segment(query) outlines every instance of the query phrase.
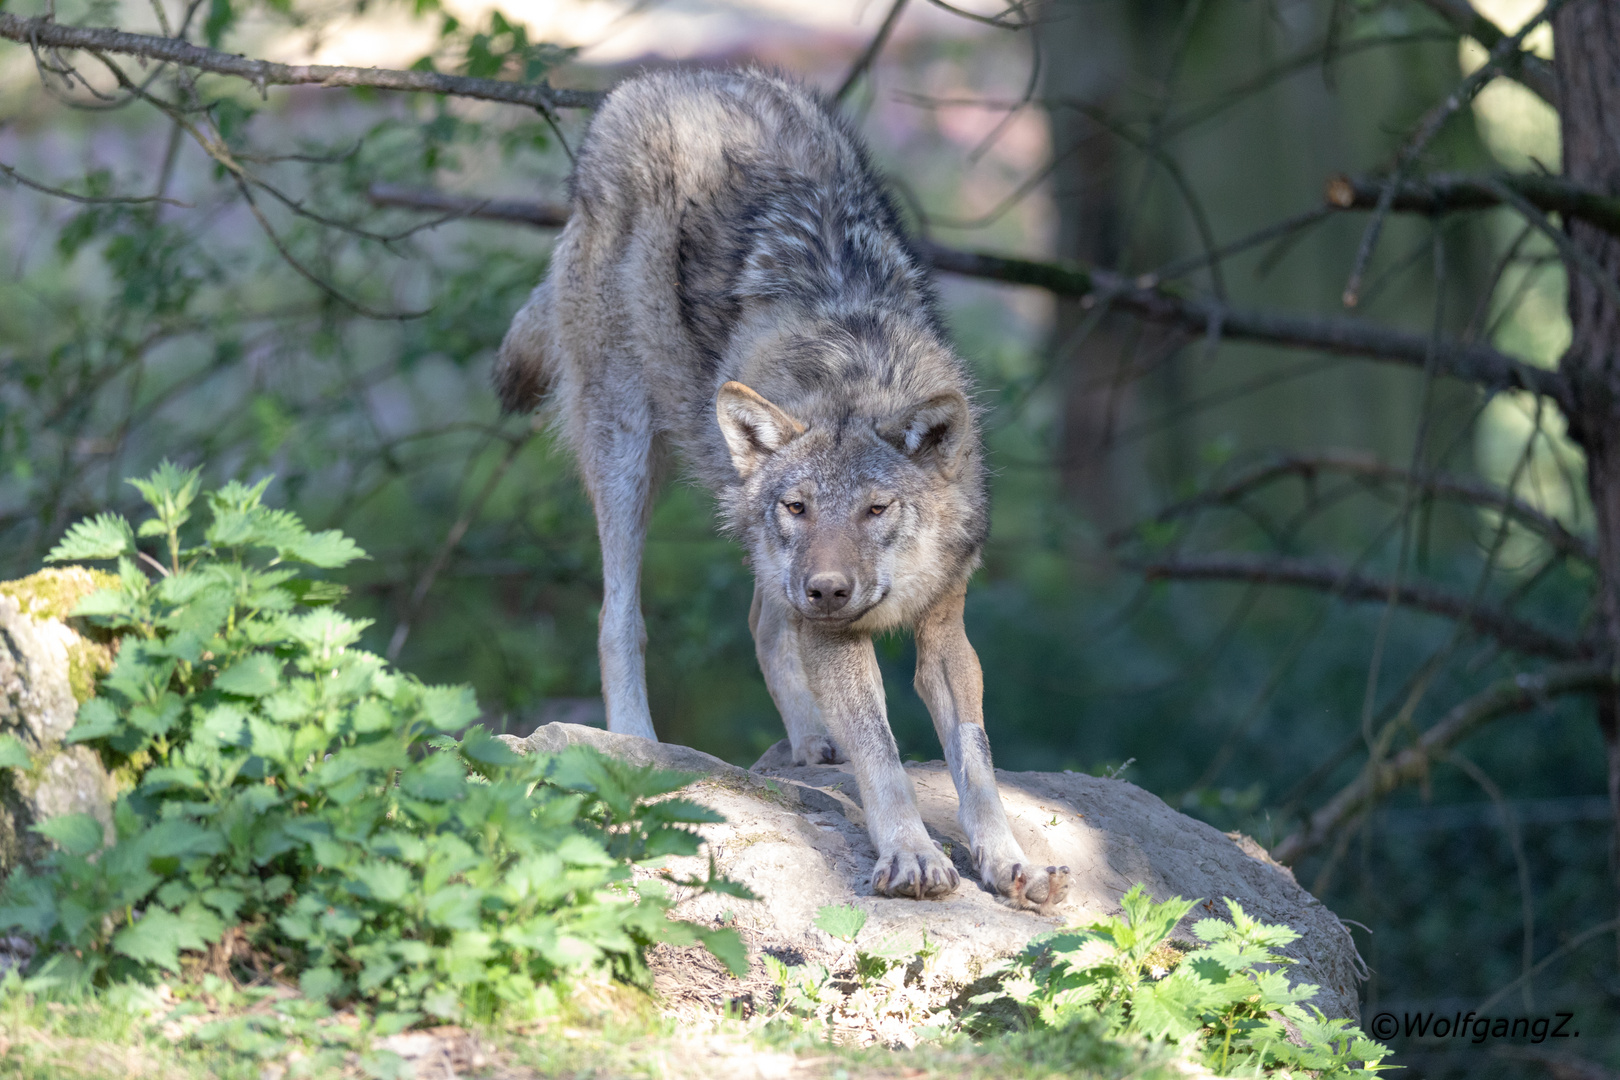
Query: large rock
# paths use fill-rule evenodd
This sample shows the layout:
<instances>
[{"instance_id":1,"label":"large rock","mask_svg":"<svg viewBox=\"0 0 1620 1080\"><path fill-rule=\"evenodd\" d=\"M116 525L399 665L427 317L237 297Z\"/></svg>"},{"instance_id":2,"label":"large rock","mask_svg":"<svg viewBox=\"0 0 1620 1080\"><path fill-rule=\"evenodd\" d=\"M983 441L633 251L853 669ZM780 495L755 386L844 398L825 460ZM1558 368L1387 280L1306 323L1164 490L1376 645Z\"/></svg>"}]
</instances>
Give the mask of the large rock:
<instances>
[{"instance_id":1,"label":"large rock","mask_svg":"<svg viewBox=\"0 0 1620 1080\"><path fill-rule=\"evenodd\" d=\"M82 745L62 746L62 739L74 725L79 705L93 694L96 676L109 669L114 651L109 643L92 639L68 614L85 594L118 582L112 575L77 567L45 570L22 580L0 583L0 732L16 736L30 755L29 769L0 768L0 875L8 874L17 865L35 860L49 845L31 826L62 813L89 813L101 821L110 842L115 786L94 750Z\"/></svg>"},{"instance_id":2,"label":"large rock","mask_svg":"<svg viewBox=\"0 0 1620 1080\"><path fill-rule=\"evenodd\" d=\"M541 727L525 739L504 737L518 751L556 752L572 744L586 744L633 762L703 774L689 794L726 816L725 824L705 827L706 852L724 874L747 884L761 898L756 904L708 894L683 899L676 913L698 921L734 923L752 944L792 962L848 963L848 949L812 925L820 906L851 903L869 914L860 943L930 943L939 949L932 966L946 985L967 986L992 962L1021 950L1033 937L1064 925L1121 912L1119 898L1138 881L1158 900L1177 895L1203 901L1177 931L1182 938L1195 918L1226 913L1223 897L1233 898L1253 917L1293 927L1302 937L1285 951L1296 960L1290 978L1320 986L1314 1002L1328 1016L1359 1020L1357 986L1364 968L1346 927L1250 838L1227 834L1170 809L1161 799L1127 782L1073 773L997 772L1003 801L1023 850L1040 864L1067 864L1074 875L1068 899L1049 917L1012 907L976 885L956 815L957 797L944 763L907 763L928 832L946 846L964 881L954 895L931 902L873 896L868 882L877 856L867 837L854 776L839 766L793 767L776 747L751 772L691 749L559 722ZM680 871L703 874L707 862Z\"/></svg>"}]
</instances>

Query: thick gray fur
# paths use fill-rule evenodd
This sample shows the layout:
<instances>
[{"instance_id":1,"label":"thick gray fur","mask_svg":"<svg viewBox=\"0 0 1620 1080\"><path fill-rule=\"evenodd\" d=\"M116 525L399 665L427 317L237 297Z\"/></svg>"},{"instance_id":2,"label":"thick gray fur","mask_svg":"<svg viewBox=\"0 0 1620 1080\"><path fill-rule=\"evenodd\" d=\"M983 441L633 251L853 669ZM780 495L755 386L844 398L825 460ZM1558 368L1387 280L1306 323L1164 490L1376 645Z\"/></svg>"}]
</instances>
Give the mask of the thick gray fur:
<instances>
[{"instance_id":1,"label":"thick gray fur","mask_svg":"<svg viewBox=\"0 0 1620 1080\"><path fill-rule=\"evenodd\" d=\"M759 72L659 72L629 80L607 97L577 155L571 217L552 254L550 272L515 318L502 347L494 377L507 409L530 411L547 396L557 425L576 454L598 518L605 576L599 645L609 730L655 738L646 696L639 589L642 550L657 478L671 448L717 494L727 529L747 546L757 580L750 620L759 660L799 763L851 760L878 858L874 891L923 898L954 890L957 873L924 829L890 729L871 634L910 627L918 639L917 687L932 712L959 793L961 817L982 881L1015 902L1048 908L1067 890L1067 869L1030 867L1006 823L983 730L981 672L962 627L963 596L989 530L986 473L968 373L946 338L929 278L855 135L817 96L789 79Z\"/></svg>"}]
</instances>

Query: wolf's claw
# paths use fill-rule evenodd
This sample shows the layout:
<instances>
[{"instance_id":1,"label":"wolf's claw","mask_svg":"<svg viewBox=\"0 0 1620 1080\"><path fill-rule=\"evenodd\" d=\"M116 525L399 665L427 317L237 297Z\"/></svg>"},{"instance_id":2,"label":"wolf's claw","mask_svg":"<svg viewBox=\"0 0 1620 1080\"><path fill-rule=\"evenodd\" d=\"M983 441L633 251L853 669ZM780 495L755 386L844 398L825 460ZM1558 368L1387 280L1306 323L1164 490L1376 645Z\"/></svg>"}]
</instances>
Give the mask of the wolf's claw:
<instances>
[{"instance_id":1,"label":"wolf's claw","mask_svg":"<svg viewBox=\"0 0 1620 1080\"><path fill-rule=\"evenodd\" d=\"M974 850L974 861L981 880L995 892L1004 897L1015 907L1035 910L1041 914L1049 914L1066 897L1070 881L1070 871L1068 866L1037 867L1024 862L1005 858L997 859L980 850Z\"/></svg>"},{"instance_id":2,"label":"wolf's claw","mask_svg":"<svg viewBox=\"0 0 1620 1080\"><path fill-rule=\"evenodd\" d=\"M880 856L871 877L873 890L878 895L910 897L918 900L946 895L955 890L960 880L957 872L940 850L919 852L901 851L889 856Z\"/></svg>"}]
</instances>

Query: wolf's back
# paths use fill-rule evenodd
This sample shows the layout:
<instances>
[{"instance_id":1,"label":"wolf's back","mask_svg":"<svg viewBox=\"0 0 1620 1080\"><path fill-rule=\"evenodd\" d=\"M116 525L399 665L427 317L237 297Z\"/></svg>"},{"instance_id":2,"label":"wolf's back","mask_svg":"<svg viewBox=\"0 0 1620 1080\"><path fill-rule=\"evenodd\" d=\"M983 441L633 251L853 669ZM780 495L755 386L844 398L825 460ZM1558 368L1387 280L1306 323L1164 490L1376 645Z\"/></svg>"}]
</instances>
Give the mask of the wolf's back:
<instances>
[{"instance_id":1,"label":"wolf's back","mask_svg":"<svg viewBox=\"0 0 1620 1080\"><path fill-rule=\"evenodd\" d=\"M519 313L503 345L494 377L508 410L532 409L549 386L562 378L552 341L589 326L626 319L631 307L647 317L629 319L640 327L660 327L659 352L707 384L746 310L781 303L804 313L887 310L920 319L943 336L925 269L908 244L898 216L857 139L817 95L791 80L759 71L702 72L676 71L647 73L618 86L600 108L580 149L571 182L572 214L553 254L549 277Z\"/></svg>"}]
</instances>

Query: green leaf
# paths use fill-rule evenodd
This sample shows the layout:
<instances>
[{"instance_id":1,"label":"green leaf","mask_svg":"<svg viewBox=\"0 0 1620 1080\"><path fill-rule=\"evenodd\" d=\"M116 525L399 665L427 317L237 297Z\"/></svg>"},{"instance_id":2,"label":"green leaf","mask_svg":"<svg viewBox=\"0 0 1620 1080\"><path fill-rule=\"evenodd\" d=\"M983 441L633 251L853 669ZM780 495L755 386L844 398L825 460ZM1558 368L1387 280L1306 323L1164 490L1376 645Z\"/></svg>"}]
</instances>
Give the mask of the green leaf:
<instances>
[{"instance_id":1,"label":"green leaf","mask_svg":"<svg viewBox=\"0 0 1620 1080\"><path fill-rule=\"evenodd\" d=\"M45 562L115 559L122 556L135 554L135 537L128 522L122 516L110 513L103 513L92 519L82 520L71 527L61 542L46 555Z\"/></svg>"},{"instance_id":2,"label":"green leaf","mask_svg":"<svg viewBox=\"0 0 1620 1080\"><path fill-rule=\"evenodd\" d=\"M85 617L89 616L106 617L118 616L131 617L134 613L129 597L120 589L102 588L86 595L78 601L71 613L74 616Z\"/></svg>"},{"instance_id":3,"label":"green leaf","mask_svg":"<svg viewBox=\"0 0 1620 1080\"><path fill-rule=\"evenodd\" d=\"M307 534L281 549L280 553L283 558L326 569L341 568L354 560L370 558L353 540L335 529L313 534Z\"/></svg>"},{"instance_id":4,"label":"green leaf","mask_svg":"<svg viewBox=\"0 0 1620 1080\"><path fill-rule=\"evenodd\" d=\"M114 935L111 945L114 951L138 961L155 964L172 971L179 971L178 952L186 935L180 917L159 907L150 906L133 925L127 926Z\"/></svg>"},{"instance_id":5,"label":"green leaf","mask_svg":"<svg viewBox=\"0 0 1620 1080\"><path fill-rule=\"evenodd\" d=\"M397 904L408 894L412 886L412 878L408 869L401 864L376 861L368 861L348 870L351 880L349 887L356 895L390 904Z\"/></svg>"},{"instance_id":6,"label":"green leaf","mask_svg":"<svg viewBox=\"0 0 1620 1080\"><path fill-rule=\"evenodd\" d=\"M180 528L189 518L189 509L198 491L201 467L183 471L166 459L146 478L131 478L126 481L136 488L154 510L161 525L152 533L159 535ZM143 525L143 535L147 532Z\"/></svg>"},{"instance_id":7,"label":"green leaf","mask_svg":"<svg viewBox=\"0 0 1620 1080\"><path fill-rule=\"evenodd\" d=\"M220 673L214 681L214 687L226 693L247 697L263 697L274 691L279 684L281 663L268 653L257 652L248 655Z\"/></svg>"},{"instance_id":8,"label":"green leaf","mask_svg":"<svg viewBox=\"0 0 1620 1080\"><path fill-rule=\"evenodd\" d=\"M27 770L31 764L31 760L25 746L15 735L8 733L0 733L0 767L16 768Z\"/></svg>"},{"instance_id":9,"label":"green leaf","mask_svg":"<svg viewBox=\"0 0 1620 1080\"><path fill-rule=\"evenodd\" d=\"M422 688L422 707L427 720L441 731L461 730L481 715L472 688L464 685L453 686L430 686Z\"/></svg>"},{"instance_id":10,"label":"green leaf","mask_svg":"<svg viewBox=\"0 0 1620 1080\"><path fill-rule=\"evenodd\" d=\"M740 935L736 930L727 928L716 930L703 929L698 932L698 938L709 952L724 964L733 977L741 978L749 971L748 950Z\"/></svg>"},{"instance_id":11,"label":"green leaf","mask_svg":"<svg viewBox=\"0 0 1620 1080\"><path fill-rule=\"evenodd\" d=\"M303 972L299 979L299 987L304 996L314 1001L325 1001L341 993L344 982L343 977L336 971L329 967L314 967Z\"/></svg>"},{"instance_id":12,"label":"green leaf","mask_svg":"<svg viewBox=\"0 0 1620 1080\"><path fill-rule=\"evenodd\" d=\"M436 802L441 802L464 797L467 781L465 767L458 759L447 754L437 753L411 766L405 770L400 779L400 790L415 798Z\"/></svg>"},{"instance_id":13,"label":"green leaf","mask_svg":"<svg viewBox=\"0 0 1620 1080\"><path fill-rule=\"evenodd\" d=\"M34 831L49 838L70 854L79 856L88 855L102 848L105 836L103 824L90 814L75 813L52 817L32 827Z\"/></svg>"},{"instance_id":14,"label":"green leaf","mask_svg":"<svg viewBox=\"0 0 1620 1080\"><path fill-rule=\"evenodd\" d=\"M469 728L460 745L461 753L469 759L482 764L497 766L513 765L523 761L523 756L510 749L504 742L494 736L484 727L475 725Z\"/></svg>"},{"instance_id":15,"label":"green leaf","mask_svg":"<svg viewBox=\"0 0 1620 1080\"><path fill-rule=\"evenodd\" d=\"M1150 1038L1163 1037L1177 1041L1203 1027L1204 997L1209 985L1189 972L1184 965L1163 980L1139 984L1132 1005L1132 1026Z\"/></svg>"},{"instance_id":16,"label":"green leaf","mask_svg":"<svg viewBox=\"0 0 1620 1080\"><path fill-rule=\"evenodd\" d=\"M819 908L814 925L830 935L847 943L852 943L866 922L868 917L866 912L851 905L830 905Z\"/></svg>"}]
</instances>

